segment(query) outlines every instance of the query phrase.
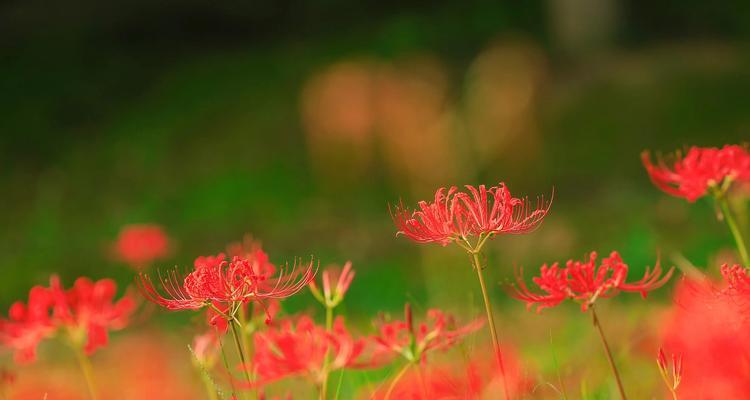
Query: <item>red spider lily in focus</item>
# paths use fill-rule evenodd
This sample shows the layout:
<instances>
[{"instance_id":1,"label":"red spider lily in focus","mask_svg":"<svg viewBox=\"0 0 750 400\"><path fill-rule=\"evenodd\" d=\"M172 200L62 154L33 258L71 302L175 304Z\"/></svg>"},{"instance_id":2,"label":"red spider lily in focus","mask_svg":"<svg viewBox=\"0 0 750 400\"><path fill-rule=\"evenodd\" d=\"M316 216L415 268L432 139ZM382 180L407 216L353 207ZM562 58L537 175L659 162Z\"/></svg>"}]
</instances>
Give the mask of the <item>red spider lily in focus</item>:
<instances>
[{"instance_id":1,"label":"red spider lily in focus","mask_svg":"<svg viewBox=\"0 0 750 400\"><path fill-rule=\"evenodd\" d=\"M711 188L725 192L733 181L745 181L750 180L750 154L745 147L736 145L726 145L721 148L711 148L691 147L683 158L678 154L674 156L674 160L669 164L661 158L655 166L651 161L651 157L648 151L642 152L642 161L652 181L658 188L671 195L684 198L692 202L705 195Z\"/></svg>"},{"instance_id":2,"label":"red spider lily in focus","mask_svg":"<svg viewBox=\"0 0 750 400\"><path fill-rule=\"evenodd\" d=\"M322 383L326 355L330 353L330 361L327 366L327 372L344 368L362 368L374 366L372 362L362 360L367 342L363 339L354 339L346 328L342 317L337 317L330 332L323 327L315 324L311 318L302 315L296 322L290 319L282 320L279 325L254 335L255 351L253 366L261 384L269 383L290 376L306 376L318 385Z\"/></svg>"},{"instance_id":3,"label":"red spider lily in focus","mask_svg":"<svg viewBox=\"0 0 750 400\"><path fill-rule=\"evenodd\" d=\"M407 303L405 307L405 321L379 322L378 333L373 339L379 346L376 353L380 356L389 357L393 355L399 355L411 362L420 362L425 361L426 353L435 350L449 348L459 341L465 336L479 329L485 322L481 319L475 320L466 325L457 327L454 318L450 315L436 309L427 310L427 321L414 326L411 306Z\"/></svg>"},{"instance_id":4,"label":"red spider lily in focus","mask_svg":"<svg viewBox=\"0 0 750 400\"><path fill-rule=\"evenodd\" d=\"M661 276L662 270L658 261L653 269L647 268L643 278L635 282L627 283L628 271L628 265L624 263L618 252L614 251L608 257L603 259L597 267L597 252L591 252L587 261L568 260L564 268L560 267L559 263L555 263L550 266L545 264L541 267L540 276L531 279L541 289L542 293L534 292L528 288L519 272L517 279L517 286L511 294L514 298L526 302L528 309L536 305L538 312L545 308L554 307L569 298L581 303L582 311L586 311L599 298L609 298L620 292L638 292L645 298L648 292L664 285L670 278L675 268L671 268L664 276Z\"/></svg>"},{"instance_id":5,"label":"red spider lily in focus","mask_svg":"<svg viewBox=\"0 0 750 400\"><path fill-rule=\"evenodd\" d=\"M340 271L338 267L329 267L323 270L322 274L322 292L314 280L310 280L309 288L314 297L327 308L334 308L340 304L354 279L355 273L352 269L352 264L349 260Z\"/></svg>"},{"instance_id":6,"label":"red spider lily in focus","mask_svg":"<svg viewBox=\"0 0 750 400\"><path fill-rule=\"evenodd\" d=\"M437 365L426 367L412 366L406 375L402 378L390 384L384 383L373 393L366 397L373 400L398 399L423 400L442 399L453 399L457 400L470 399L496 399L504 397L501 393L507 392L504 381L495 368L490 368L493 364L487 361L492 360L479 361L475 358L462 367L441 365ZM528 393L532 386L531 381L526 378L514 349L506 347L502 350L506 356L507 378L507 391L510 398L520 398L524 393Z\"/></svg>"},{"instance_id":7,"label":"red spider lily in focus","mask_svg":"<svg viewBox=\"0 0 750 400\"><path fill-rule=\"evenodd\" d=\"M38 286L31 289L27 305L20 301L13 304L9 311L9 319L0 319L0 343L7 347L15 350L15 360L20 363L34 361L38 343L44 339L55 336L60 329L64 330L72 344L79 346L89 355L99 348L107 344L109 330L121 329L127 325L129 317L135 307L135 301L127 294L115 302L116 286L113 280L105 279L93 282L87 278L78 278L72 288L66 291L61 286L58 277L53 276L49 288Z\"/></svg>"},{"instance_id":8,"label":"red spider lily in focus","mask_svg":"<svg viewBox=\"0 0 750 400\"><path fill-rule=\"evenodd\" d=\"M674 400L677 400L677 390L680 384L683 371L682 357L672 353L671 364L668 360L662 348L660 347L657 358L657 364L662 378L671 393Z\"/></svg>"},{"instance_id":9,"label":"red spider lily in focus","mask_svg":"<svg viewBox=\"0 0 750 400\"><path fill-rule=\"evenodd\" d=\"M684 280L677 286L672 307L662 320L662 342L667 349L682 355L683 368L680 386L680 400L709 400L742 399L750 398L750 320L747 316L747 306L730 296L717 295L716 285L709 281L694 281Z\"/></svg>"},{"instance_id":10,"label":"red spider lily in focus","mask_svg":"<svg viewBox=\"0 0 750 400\"><path fill-rule=\"evenodd\" d=\"M167 257L170 252L170 240L161 226L153 224L136 224L123 227L114 245L114 252L118 259L128 264L135 269L142 269L149 266L152 262Z\"/></svg>"},{"instance_id":11,"label":"red spider lily in focus","mask_svg":"<svg viewBox=\"0 0 750 400\"><path fill-rule=\"evenodd\" d=\"M399 230L397 234L402 234L419 243L438 243L444 246L452 242L460 240L464 242L471 236L492 237L497 234L520 234L529 232L537 228L548 212L552 201L546 202L541 198L534 207L527 199L514 198L504 183L498 185L487 189L483 184L476 188L470 185L465 186L467 192L459 192L456 186L450 188L446 191L444 187L437 190L432 204L421 200L418 204L419 210L411 211L401 204L392 211L392 217Z\"/></svg>"},{"instance_id":12,"label":"red spider lily in focus","mask_svg":"<svg viewBox=\"0 0 750 400\"><path fill-rule=\"evenodd\" d=\"M233 318L242 304L251 301L263 302L265 300L286 298L302 290L314 277L313 261L298 266L296 259L293 268L285 267L277 270L253 258L242 258L236 255L228 262L222 253L217 256L201 257L195 260L193 271L183 278L175 271L171 272L165 277L160 277L161 292L153 283L147 273L139 273L138 285L145 297L151 301L170 310L195 310L207 307L215 307L215 303L230 311L226 313L218 308L214 309L229 319Z\"/></svg>"}]
</instances>

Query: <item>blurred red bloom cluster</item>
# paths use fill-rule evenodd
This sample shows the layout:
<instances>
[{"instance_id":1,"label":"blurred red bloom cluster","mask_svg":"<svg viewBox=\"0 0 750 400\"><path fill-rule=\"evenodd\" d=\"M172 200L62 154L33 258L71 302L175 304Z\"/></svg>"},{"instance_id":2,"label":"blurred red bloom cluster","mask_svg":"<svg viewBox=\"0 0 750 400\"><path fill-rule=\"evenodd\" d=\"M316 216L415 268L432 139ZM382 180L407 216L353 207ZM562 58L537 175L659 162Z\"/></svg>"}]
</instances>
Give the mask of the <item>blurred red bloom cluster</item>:
<instances>
[{"instance_id":1,"label":"blurred red bloom cluster","mask_svg":"<svg viewBox=\"0 0 750 400\"><path fill-rule=\"evenodd\" d=\"M0 319L0 343L7 347L15 350L15 359L19 362L30 362L35 360L37 346L40 341L61 334L77 346L83 346L83 350L89 355L107 343L109 330L123 329L135 307L135 301L129 294L115 301L116 286L113 280L105 279L93 282L87 278L78 278L71 289L64 290L58 277L52 276L49 287L36 286L31 289L27 302L16 302L9 308L8 319Z\"/></svg>"}]
</instances>

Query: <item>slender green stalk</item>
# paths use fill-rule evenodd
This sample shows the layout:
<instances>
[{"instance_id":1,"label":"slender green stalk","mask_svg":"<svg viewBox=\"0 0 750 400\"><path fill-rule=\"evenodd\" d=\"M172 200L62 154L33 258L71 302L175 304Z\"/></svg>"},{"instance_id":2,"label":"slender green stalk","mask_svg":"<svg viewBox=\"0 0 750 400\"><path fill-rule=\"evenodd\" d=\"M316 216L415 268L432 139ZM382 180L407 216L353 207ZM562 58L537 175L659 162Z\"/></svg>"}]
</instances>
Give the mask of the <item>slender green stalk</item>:
<instances>
[{"instance_id":1,"label":"slender green stalk","mask_svg":"<svg viewBox=\"0 0 750 400\"><path fill-rule=\"evenodd\" d=\"M620 396L622 400L627 400L626 396L620 376L612 355L607 341L599 320L596 313L593 305L591 305L590 308L594 325L598 332L604 347L606 355L616 381Z\"/></svg>"},{"instance_id":2,"label":"slender green stalk","mask_svg":"<svg viewBox=\"0 0 750 400\"><path fill-rule=\"evenodd\" d=\"M743 237L740 229L732 212L731 211L728 199L725 194L720 194L715 196L723 216L733 236L737 246L740 257L745 267L750 268L750 257Z\"/></svg>"},{"instance_id":3,"label":"slender green stalk","mask_svg":"<svg viewBox=\"0 0 750 400\"><path fill-rule=\"evenodd\" d=\"M245 353L242 346L240 335L237 329L237 320L229 321L229 322L237 349L245 378L249 383L253 383L249 373L248 368L249 367L246 360Z\"/></svg>"},{"instance_id":4,"label":"slender green stalk","mask_svg":"<svg viewBox=\"0 0 750 400\"><path fill-rule=\"evenodd\" d=\"M320 400L325 400L327 397L327 390L330 372L329 370L330 364L329 349L327 349L325 354L323 367L322 374L322 381L319 396ZM326 305L326 324L325 326L326 332L331 332L333 327L333 317L334 307Z\"/></svg>"},{"instance_id":5,"label":"slender green stalk","mask_svg":"<svg viewBox=\"0 0 750 400\"><path fill-rule=\"evenodd\" d=\"M240 327L240 331L242 344L246 352L246 356L251 360L253 359L254 349L252 343L249 338L247 322L248 318L245 307L240 306L238 311ZM253 392L253 396L256 400L259 396L257 386ZM250 317L252 320L252 304L248 303L247 307L250 309ZM255 376L255 370L251 375L254 380Z\"/></svg>"},{"instance_id":6,"label":"slender green stalk","mask_svg":"<svg viewBox=\"0 0 750 400\"><path fill-rule=\"evenodd\" d=\"M230 380L229 380L233 397L235 397L236 399L237 394L236 393L236 389L234 385L234 378L232 374L232 370L230 369L228 361L224 347L222 338L219 339L219 344L223 362L225 368L230 376Z\"/></svg>"},{"instance_id":7,"label":"slender green stalk","mask_svg":"<svg viewBox=\"0 0 750 400\"><path fill-rule=\"evenodd\" d=\"M206 390L209 400L218 400L218 398L214 384L205 373L201 373L201 375L202 381Z\"/></svg>"},{"instance_id":8,"label":"slender green stalk","mask_svg":"<svg viewBox=\"0 0 750 400\"><path fill-rule=\"evenodd\" d=\"M471 251L473 266L477 273L477 275L480 285L488 321L488 326L493 343L494 349L501 375L503 380L504 392L504 396L506 400L510 399L509 389L508 385L499 341L493 315L492 308L488 293L484 279L481 265L479 259L479 251Z\"/></svg>"},{"instance_id":9,"label":"slender green stalk","mask_svg":"<svg viewBox=\"0 0 750 400\"><path fill-rule=\"evenodd\" d=\"M93 375L93 371L90 360L84 353L80 346L74 346L73 348L79 365L82 371L87 387L90 399L95 400L97 399L95 381Z\"/></svg>"},{"instance_id":10,"label":"slender green stalk","mask_svg":"<svg viewBox=\"0 0 750 400\"><path fill-rule=\"evenodd\" d=\"M391 382L388 389L385 394L384 399L385 400L390 400L390 397L396 385L403 377L408 370L413 364L414 363L408 362L404 365L404 366L399 372L396 376Z\"/></svg>"}]
</instances>

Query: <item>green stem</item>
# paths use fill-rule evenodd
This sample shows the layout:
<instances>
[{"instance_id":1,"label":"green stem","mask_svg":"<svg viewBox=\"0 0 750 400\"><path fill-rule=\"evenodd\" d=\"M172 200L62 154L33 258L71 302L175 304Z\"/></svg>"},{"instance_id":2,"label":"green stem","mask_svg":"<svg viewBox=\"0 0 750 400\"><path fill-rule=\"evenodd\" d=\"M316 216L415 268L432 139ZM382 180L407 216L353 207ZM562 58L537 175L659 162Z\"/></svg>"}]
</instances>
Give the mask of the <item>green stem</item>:
<instances>
[{"instance_id":1,"label":"green stem","mask_svg":"<svg viewBox=\"0 0 750 400\"><path fill-rule=\"evenodd\" d=\"M329 369L329 365L330 361L329 356L329 349L327 348L324 359L322 374L322 381L319 396L320 400L325 400L327 397L327 390L330 372ZM326 304L326 323L325 327L327 332L331 333L333 326L333 316L334 308Z\"/></svg>"},{"instance_id":2,"label":"green stem","mask_svg":"<svg viewBox=\"0 0 750 400\"><path fill-rule=\"evenodd\" d=\"M737 246L740 257L745 267L750 268L750 258L740 229L731 211L728 199L724 194L716 195L716 199L722 212L724 218L733 236Z\"/></svg>"},{"instance_id":3,"label":"green stem","mask_svg":"<svg viewBox=\"0 0 750 400\"><path fill-rule=\"evenodd\" d=\"M247 326L247 315L245 306L241 305L238 312L239 316L240 330L241 338L243 346L247 354L248 359L253 359L254 349L248 335ZM258 397L258 388L256 387L253 393L253 397L257 399ZM252 303L248 303L246 306L251 312L251 319L252 317ZM255 379L255 371L250 375Z\"/></svg>"},{"instance_id":4,"label":"green stem","mask_svg":"<svg viewBox=\"0 0 750 400\"><path fill-rule=\"evenodd\" d=\"M481 265L479 259L479 251L474 251L471 253L473 266L476 271L480 285L488 321L488 326L493 343L493 345L503 382L504 392L504 396L506 400L510 399L509 389L508 385L499 341L497 331L495 326L492 308L488 293L484 279Z\"/></svg>"},{"instance_id":5,"label":"green stem","mask_svg":"<svg viewBox=\"0 0 750 400\"><path fill-rule=\"evenodd\" d=\"M206 373L201 373L202 381L206 390L209 400L218 400L218 398L214 384L209 378Z\"/></svg>"},{"instance_id":6,"label":"green stem","mask_svg":"<svg viewBox=\"0 0 750 400\"><path fill-rule=\"evenodd\" d=\"M223 338L219 338L219 344L223 362L225 368L230 376L229 380L232 394L235 399L237 395L236 393L236 389L234 385L234 377L230 368L224 347L223 342ZM231 324L231 321L227 322Z\"/></svg>"},{"instance_id":7,"label":"green stem","mask_svg":"<svg viewBox=\"0 0 750 400\"><path fill-rule=\"evenodd\" d=\"M237 330L237 321L235 320L229 321L229 322L237 349L244 374L245 378L250 385L252 382L249 371L248 370L249 366L248 366L241 342L240 336Z\"/></svg>"},{"instance_id":8,"label":"green stem","mask_svg":"<svg viewBox=\"0 0 750 400\"><path fill-rule=\"evenodd\" d=\"M404 366L399 372L395 378L394 378L389 386L389 387L385 394L384 399L385 400L390 400L390 397L396 385L402 378L408 370L413 364L414 363L409 362L404 365Z\"/></svg>"},{"instance_id":9,"label":"green stem","mask_svg":"<svg viewBox=\"0 0 750 400\"><path fill-rule=\"evenodd\" d=\"M90 399L95 400L97 399L96 391L96 387L93 375L93 370L89 358L86 356L81 348L77 346L74 346L74 350L79 365L82 371L87 387L89 393Z\"/></svg>"},{"instance_id":10,"label":"green stem","mask_svg":"<svg viewBox=\"0 0 750 400\"><path fill-rule=\"evenodd\" d=\"M604 347L607 358L615 378L621 399L626 400L626 396L620 376L612 355L610 349L599 320L596 314L595 309L593 305L591 305L590 308L592 315L593 323L598 332Z\"/></svg>"}]
</instances>

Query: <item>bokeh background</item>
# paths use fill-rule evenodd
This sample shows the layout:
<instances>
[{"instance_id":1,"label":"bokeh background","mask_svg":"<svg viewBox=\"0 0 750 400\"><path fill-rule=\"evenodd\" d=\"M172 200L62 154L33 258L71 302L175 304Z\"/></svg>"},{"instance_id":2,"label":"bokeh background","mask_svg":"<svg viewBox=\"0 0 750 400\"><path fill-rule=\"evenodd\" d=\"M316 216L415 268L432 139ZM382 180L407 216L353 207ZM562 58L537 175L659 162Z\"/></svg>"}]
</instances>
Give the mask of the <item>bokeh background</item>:
<instances>
[{"instance_id":1,"label":"bokeh background","mask_svg":"<svg viewBox=\"0 0 750 400\"><path fill-rule=\"evenodd\" d=\"M653 189L639 161L642 150L670 151L690 145L720 145L748 140L750 127L750 5L737 1L726 7L703 1L558 0L521 2L255 1L25 1L0 4L0 305L3 309L57 272L68 284L77 276L114 277L123 287L132 283L134 274L107 251L123 224L151 222L163 225L177 245L171 258L156 267L189 266L195 256L217 252L247 232L255 235L276 262L314 255L323 265L351 260L359 274L345 304L348 317L363 327L378 311L398 312L406 300L422 310L440 306L467 318L482 311L467 258L458 249L416 245L394 235L388 204L430 199L439 186L506 182L515 195L555 195L551 213L534 234L496 239L490 244L487 260L503 333L542 375L554 368L548 349L556 340L557 362L593 345L588 318L571 305L536 316L502 293L517 266L535 270L541 263L582 257L585 252L619 250L636 275L658 258L668 265L683 257L703 269L733 246L727 229L715 220L710 202L686 203ZM627 337L645 323L646 309L632 308L617 321L618 331ZM183 331L191 316L157 313L151 322ZM315 308L305 294L286 303L290 311ZM583 374L607 374L602 361ZM644 303L636 295L611 304ZM655 295L664 304L672 286ZM562 369L571 371L584 365L579 359ZM578 322L561 326L565 315Z\"/></svg>"}]
</instances>

